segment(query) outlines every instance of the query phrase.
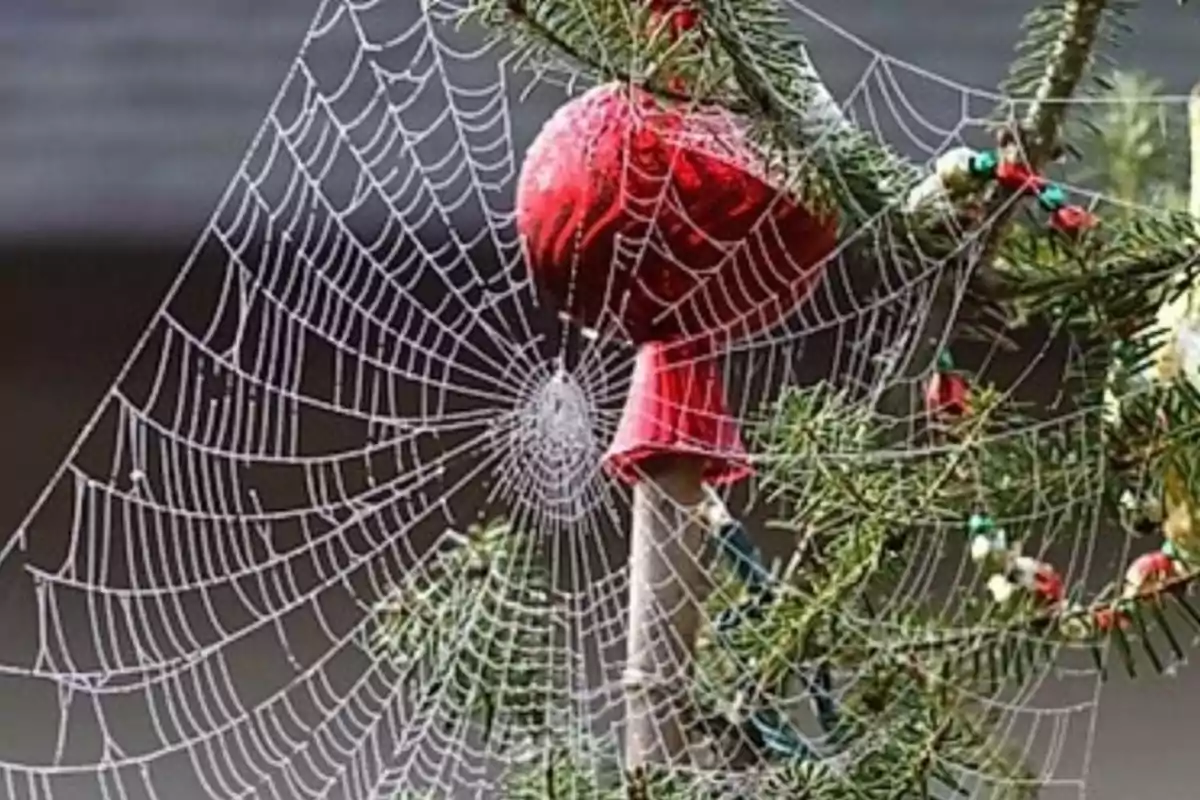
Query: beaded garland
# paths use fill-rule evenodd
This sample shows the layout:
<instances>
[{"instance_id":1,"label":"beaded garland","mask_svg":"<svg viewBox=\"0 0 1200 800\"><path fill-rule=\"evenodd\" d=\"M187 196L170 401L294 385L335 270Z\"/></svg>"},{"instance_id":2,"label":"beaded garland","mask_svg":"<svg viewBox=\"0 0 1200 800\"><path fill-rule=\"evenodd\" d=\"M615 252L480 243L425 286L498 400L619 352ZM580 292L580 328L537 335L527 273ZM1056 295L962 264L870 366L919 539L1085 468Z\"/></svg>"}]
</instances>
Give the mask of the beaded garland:
<instances>
[{"instance_id":1,"label":"beaded garland","mask_svg":"<svg viewBox=\"0 0 1200 800\"><path fill-rule=\"evenodd\" d=\"M1093 227L1099 222L1096 217L1081 207L1069 203L1066 190L1060 185L1049 181L1019 161L1006 159L996 150L975 151L961 146L945 153L937 160L932 174L922 184L915 188L909 199L910 208L919 207L931 199L957 195L966 188L978 188L992 182L1011 192L1035 197L1039 206L1049 214L1049 225L1051 229L1071 235Z\"/></svg>"}]
</instances>

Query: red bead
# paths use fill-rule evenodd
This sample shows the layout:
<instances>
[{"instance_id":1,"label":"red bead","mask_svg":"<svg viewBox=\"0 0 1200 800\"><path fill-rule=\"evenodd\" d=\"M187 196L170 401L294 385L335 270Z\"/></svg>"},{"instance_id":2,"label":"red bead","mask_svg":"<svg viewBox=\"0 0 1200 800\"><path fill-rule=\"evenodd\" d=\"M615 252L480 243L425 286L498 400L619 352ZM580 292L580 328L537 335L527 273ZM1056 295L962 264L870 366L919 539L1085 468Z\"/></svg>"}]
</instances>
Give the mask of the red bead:
<instances>
[{"instance_id":1,"label":"red bead","mask_svg":"<svg viewBox=\"0 0 1200 800\"><path fill-rule=\"evenodd\" d=\"M997 166L996 179L999 184L1010 191L1019 192L1038 192L1045 184L1044 179L1034 173L1025 165L1017 162L1003 161Z\"/></svg>"},{"instance_id":2,"label":"red bead","mask_svg":"<svg viewBox=\"0 0 1200 800\"><path fill-rule=\"evenodd\" d=\"M673 17L673 25L677 37L696 28L698 21L697 12L689 10L677 12Z\"/></svg>"},{"instance_id":3,"label":"red bead","mask_svg":"<svg viewBox=\"0 0 1200 800\"><path fill-rule=\"evenodd\" d=\"M948 372L936 372L930 379L926 388L925 403L927 413L934 416L948 416L957 417L965 413L967 408L968 386L965 380L957 374Z\"/></svg>"},{"instance_id":4,"label":"red bead","mask_svg":"<svg viewBox=\"0 0 1200 800\"><path fill-rule=\"evenodd\" d=\"M1098 218L1089 212L1077 206L1065 206L1052 212L1050 222L1052 228L1067 233L1071 233L1092 228L1098 224Z\"/></svg>"},{"instance_id":5,"label":"red bead","mask_svg":"<svg viewBox=\"0 0 1200 800\"><path fill-rule=\"evenodd\" d=\"M690 9L677 9L669 13L670 24L672 35L676 38L680 38L687 33L691 31L696 27L698 20L697 11Z\"/></svg>"},{"instance_id":6,"label":"red bead","mask_svg":"<svg viewBox=\"0 0 1200 800\"><path fill-rule=\"evenodd\" d=\"M836 244L836 220L819 216L769 184L760 152L750 143L743 121L721 109L682 111L625 84L607 84L593 89L558 110L531 145L519 178L516 201L517 227L526 244L527 263L535 281L556 305L581 325L598 329L615 325L619 334L634 343L704 337L731 339L747 337L777 324L809 293Z\"/></svg>"},{"instance_id":7,"label":"red bead","mask_svg":"<svg viewBox=\"0 0 1200 800\"><path fill-rule=\"evenodd\" d=\"M1065 589L1063 581L1055 569L1047 564L1042 564L1034 578L1034 593L1039 600L1051 604L1060 602L1065 595Z\"/></svg>"},{"instance_id":8,"label":"red bead","mask_svg":"<svg viewBox=\"0 0 1200 800\"><path fill-rule=\"evenodd\" d=\"M1104 608L1095 612L1094 619L1097 629L1102 632L1108 632L1116 628L1124 628L1128 625L1129 619L1127 614L1120 610L1111 608Z\"/></svg>"},{"instance_id":9,"label":"red bead","mask_svg":"<svg viewBox=\"0 0 1200 800\"><path fill-rule=\"evenodd\" d=\"M662 20L665 16L672 37L677 39L695 28L698 22L698 11L686 0L650 0L649 7L655 21Z\"/></svg>"}]
</instances>

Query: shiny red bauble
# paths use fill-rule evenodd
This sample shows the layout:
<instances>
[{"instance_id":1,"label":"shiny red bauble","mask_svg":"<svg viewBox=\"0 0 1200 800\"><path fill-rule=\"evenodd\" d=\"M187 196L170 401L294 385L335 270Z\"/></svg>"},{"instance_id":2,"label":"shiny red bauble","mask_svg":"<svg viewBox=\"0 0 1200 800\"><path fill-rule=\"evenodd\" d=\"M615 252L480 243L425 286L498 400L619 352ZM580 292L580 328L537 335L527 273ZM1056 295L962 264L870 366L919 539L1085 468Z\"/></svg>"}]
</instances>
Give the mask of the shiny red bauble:
<instances>
[{"instance_id":1,"label":"shiny red bauble","mask_svg":"<svg viewBox=\"0 0 1200 800\"><path fill-rule=\"evenodd\" d=\"M724 110L677 108L643 91L623 84L605 84L591 90L557 110L528 150L519 180L516 207L518 232L523 236L531 276L561 311L586 328L605 329L615 325L618 336L634 343L711 337L739 339L778 324L807 295L836 244L836 220L812 213L801 202L770 185L761 153L748 139L744 121Z\"/></svg>"}]
</instances>

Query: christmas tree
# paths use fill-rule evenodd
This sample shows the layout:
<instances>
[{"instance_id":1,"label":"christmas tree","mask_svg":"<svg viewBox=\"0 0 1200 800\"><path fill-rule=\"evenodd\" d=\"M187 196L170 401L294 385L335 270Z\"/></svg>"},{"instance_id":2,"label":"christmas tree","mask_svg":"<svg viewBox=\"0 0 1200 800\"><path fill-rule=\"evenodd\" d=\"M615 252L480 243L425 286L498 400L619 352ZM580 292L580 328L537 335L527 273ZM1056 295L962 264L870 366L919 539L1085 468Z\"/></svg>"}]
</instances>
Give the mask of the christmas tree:
<instances>
[{"instance_id":1,"label":"christmas tree","mask_svg":"<svg viewBox=\"0 0 1200 800\"><path fill-rule=\"evenodd\" d=\"M612 468L634 485L623 751L610 748L574 712L569 611L557 603L546 536L513 518L471 530L433 569L394 589L376 644L417 679L437 680L511 764L507 797L705 797L891 798L1038 795L1039 777L1005 741L996 712L980 701L1075 652L1088 653L1100 671L1166 669L1200 619L1187 591L1200 569L1195 510L1199 408L1187 320L1200 247L1195 209L1182 207L1176 144L1145 143L1156 131L1132 104L1078 105L1072 99L1102 91L1117 101L1146 87L1092 74L1097 57L1121 34L1129 2L1066 0L1043 3L1032 12L986 147L948 149L930 167L908 161L845 116L810 63L799 25L772 0L475 0L464 15L509 43L517 63L589 76L598 87L546 129L520 202L533 272L566 316L589 327L617 315L641 353ZM792 237L743 262L689 250L692 265L717 277L789 254L799 265L782 278L761 276L742 302L667 319L653 313L653 291L626 287L619 312L587 280L618 251L596 221L596 253L577 243L567 259L558 208L591 222L588 188L632 152L643 158L648 181L690 179L696 197L683 205L743 237L732 195ZM809 298L814 272L835 246L870 291L889 281L922 288L930 302L918 329L880 379L867 388L830 382L782 388L743 435L724 423L704 366L709 351L776 325ZM1070 366L1055 407L1035 410L955 363L955 348L974 337L1008 340L1035 324L1070 342ZM1162 546L1139 554L1101 585L1076 580L1079 532L1099 528L1156 538ZM895 592L906 571L949 536L968 552L976 573L948 598ZM794 533L794 553L768 564L756 545L765 522L745 520L720 485L746 478L751 460L753 493L772 509L772 523ZM1071 191L1046 176L1064 160L1111 198L1159 206L1156 212L1076 202ZM640 391L703 407L702 419L650 409ZM626 139L585 147L608 126ZM781 187L787 202L760 200L761 186ZM658 294L675 291L669 266L662 266ZM741 312L786 296L750 322Z\"/></svg>"}]
</instances>

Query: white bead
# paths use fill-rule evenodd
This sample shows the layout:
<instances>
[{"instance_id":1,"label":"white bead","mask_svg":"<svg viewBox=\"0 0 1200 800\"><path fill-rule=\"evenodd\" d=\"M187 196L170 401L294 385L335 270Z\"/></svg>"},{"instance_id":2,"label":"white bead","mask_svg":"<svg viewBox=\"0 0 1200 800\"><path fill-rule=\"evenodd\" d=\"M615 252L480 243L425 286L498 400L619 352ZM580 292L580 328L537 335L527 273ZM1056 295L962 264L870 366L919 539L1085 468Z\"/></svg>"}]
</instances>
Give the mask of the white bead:
<instances>
[{"instance_id":1,"label":"white bead","mask_svg":"<svg viewBox=\"0 0 1200 800\"><path fill-rule=\"evenodd\" d=\"M935 173L939 178L944 188L953 191L972 179L970 168L972 160L978 154L973 149L966 147L957 147L939 156L935 165Z\"/></svg>"},{"instance_id":2,"label":"white bead","mask_svg":"<svg viewBox=\"0 0 1200 800\"><path fill-rule=\"evenodd\" d=\"M1041 563L1035 559L1027 556L1018 556L1014 561L1014 570L1017 574L1020 585L1027 589L1033 589L1035 585L1037 576L1040 573Z\"/></svg>"},{"instance_id":3,"label":"white bead","mask_svg":"<svg viewBox=\"0 0 1200 800\"><path fill-rule=\"evenodd\" d=\"M941 203L946 211L952 210L948 201L953 196L971 187L975 180L971 172L971 163L977 152L967 147L958 147L944 153L935 161L932 173L911 190L906 200L906 210L911 211Z\"/></svg>"},{"instance_id":4,"label":"white bead","mask_svg":"<svg viewBox=\"0 0 1200 800\"><path fill-rule=\"evenodd\" d=\"M1003 604L1008 602L1012 597L1017 587L1002 574L995 574L987 581L987 589L997 603Z\"/></svg>"},{"instance_id":5,"label":"white bead","mask_svg":"<svg viewBox=\"0 0 1200 800\"><path fill-rule=\"evenodd\" d=\"M971 558L975 563L980 563L986 560L992 554L994 546L991 540L986 535L977 535L972 541L970 550Z\"/></svg>"},{"instance_id":6,"label":"white bead","mask_svg":"<svg viewBox=\"0 0 1200 800\"><path fill-rule=\"evenodd\" d=\"M705 484L703 488L705 500L702 506L704 517L711 527L717 527L732 521L732 517L719 494L711 485Z\"/></svg>"}]
</instances>

